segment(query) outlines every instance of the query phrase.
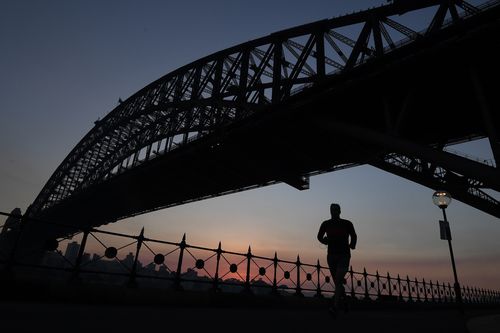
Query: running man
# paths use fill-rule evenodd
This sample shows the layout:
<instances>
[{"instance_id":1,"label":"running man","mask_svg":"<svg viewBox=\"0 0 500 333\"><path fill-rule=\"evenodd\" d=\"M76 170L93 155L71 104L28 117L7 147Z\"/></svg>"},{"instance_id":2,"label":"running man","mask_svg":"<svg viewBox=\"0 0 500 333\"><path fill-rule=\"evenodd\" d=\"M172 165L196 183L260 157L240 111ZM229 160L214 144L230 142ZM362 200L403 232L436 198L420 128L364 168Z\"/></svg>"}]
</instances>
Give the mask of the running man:
<instances>
[{"instance_id":1,"label":"running man","mask_svg":"<svg viewBox=\"0 0 500 333\"><path fill-rule=\"evenodd\" d=\"M351 256L350 250L356 248L357 236L354 227L351 221L340 218L341 210L339 204L333 203L330 205L331 219L322 222L317 237L322 244L328 245L327 261L335 286L335 290L334 301L332 311L335 311L338 307L341 296L345 296L345 291L343 283L344 277L348 270Z\"/></svg>"}]
</instances>

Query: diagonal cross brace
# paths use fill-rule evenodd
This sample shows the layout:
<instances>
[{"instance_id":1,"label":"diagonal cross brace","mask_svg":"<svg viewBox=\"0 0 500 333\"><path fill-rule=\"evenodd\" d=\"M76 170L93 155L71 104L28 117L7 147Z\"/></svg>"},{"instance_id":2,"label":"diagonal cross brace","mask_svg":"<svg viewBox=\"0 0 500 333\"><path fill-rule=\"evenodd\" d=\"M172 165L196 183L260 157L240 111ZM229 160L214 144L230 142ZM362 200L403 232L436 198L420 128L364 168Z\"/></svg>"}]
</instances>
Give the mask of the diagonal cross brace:
<instances>
[{"instance_id":1,"label":"diagonal cross brace","mask_svg":"<svg viewBox=\"0 0 500 333\"><path fill-rule=\"evenodd\" d=\"M500 202L486 193L481 189L482 183L468 177L457 174L451 171L424 160L403 155L403 154L392 153L374 159L369 162L370 165L436 190L440 190L445 189L451 193L454 198L480 210L492 215L496 217L500 217Z\"/></svg>"}]
</instances>

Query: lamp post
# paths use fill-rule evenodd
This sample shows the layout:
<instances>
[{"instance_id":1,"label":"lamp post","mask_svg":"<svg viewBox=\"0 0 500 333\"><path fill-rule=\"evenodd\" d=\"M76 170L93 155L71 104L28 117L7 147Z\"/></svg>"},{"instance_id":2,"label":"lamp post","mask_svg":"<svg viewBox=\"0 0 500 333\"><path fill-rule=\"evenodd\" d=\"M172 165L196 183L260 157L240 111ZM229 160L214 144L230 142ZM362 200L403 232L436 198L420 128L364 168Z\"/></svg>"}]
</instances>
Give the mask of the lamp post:
<instances>
[{"instance_id":1,"label":"lamp post","mask_svg":"<svg viewBox=\"0 0 500 333\"><path fill-rule=\"evenodd\" d=\"M454 286L456 298L457 303L461 304L462 302L461 291L457 275L456 268L452 246L451 241L451 234L449 224L447 220L446 211L445 211L451 201L451 196L448 192L444 191L435 191L432 198L435 205L442 209L444 221L440 221L441 231L441 238L448 241L452 265L454 277Z\"/></svg>"}]
</instances>

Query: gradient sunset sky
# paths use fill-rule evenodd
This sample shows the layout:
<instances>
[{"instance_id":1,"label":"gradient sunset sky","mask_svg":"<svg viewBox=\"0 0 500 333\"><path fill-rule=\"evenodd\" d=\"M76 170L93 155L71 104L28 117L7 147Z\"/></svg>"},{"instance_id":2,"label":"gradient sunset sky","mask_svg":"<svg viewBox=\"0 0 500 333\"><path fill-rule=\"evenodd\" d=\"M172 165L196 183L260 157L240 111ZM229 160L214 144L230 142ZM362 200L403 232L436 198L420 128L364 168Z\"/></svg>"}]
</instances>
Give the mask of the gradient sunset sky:
<instances>
[{"instance_id":1,"label":"gradient sunset sky","mask_svg":"<svg viewBox=\"0 0 500 333\"><path fill-rule=\"evenodd\" d=\"M93 126L96 119L102 118L116 106L119 98L125 99L144 86L176 68L219 50L293 26L383 4L383 0L343 1L328 0L320 1L228 1L51 1L3 0L0 7L0 211L9 212L15 207L25 210L66 155ZM318 258L325 265L326 250L315 239L320 223L329 217L329 204L336 201L342 208L342 216L353 222L358 234L358 249L353 252L352 264L354 269L395 273L452 282L452 275L447 243L439 239L438 220L442 218L440 210L431 203L432 190L369 166L362 166L312 177L310 189L303 192L282 184L180 206L122 221L104 228L137 235L143 225L147 236L178 242L185 232L189 243L215 248L220 240L227 250L244 251L251 245L255 254L273 255L275 250L284 259L295 259L299 253L302 260L315 263ZM500 220L454 200L447 211L451 225L459 278L463 283L500 290ZM484 140L451 147L456 150L483 159L492 158L488 145ZM428 18L410 14L405 20L415 29L420 29Z\"/></svg>"}]
</instances>

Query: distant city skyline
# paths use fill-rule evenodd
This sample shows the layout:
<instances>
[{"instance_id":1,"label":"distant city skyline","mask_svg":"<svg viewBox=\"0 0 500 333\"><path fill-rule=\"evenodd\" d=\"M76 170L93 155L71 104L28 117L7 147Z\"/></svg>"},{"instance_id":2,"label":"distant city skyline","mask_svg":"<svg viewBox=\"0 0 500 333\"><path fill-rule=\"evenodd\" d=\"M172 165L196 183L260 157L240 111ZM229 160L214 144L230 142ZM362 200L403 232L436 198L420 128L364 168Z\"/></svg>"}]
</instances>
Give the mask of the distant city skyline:
<instances>
[{"instance_id":1,"label":"distant city skyline","mask_svg":"<svg viewBox=\"0 0 500 333\"><path fill-rule=\"evenodd\" d=\"M102 118L122 100L163 75L190 62L219 50L293 26L379 5L385 1L283 1L242 3L222 0L211 2L189 0L181 3L120 1L4 1L0 15L0 39L3 51L0 55L0 150L0 211L8 212L18 206L25 212L52 173L78 141L94 126L94 121ZM180 240L185 232L189 242L213 248L221 241L223 246L244 253L250 244L257 254L272 256L276 250L281 257L293 258L300 254L304 261L326 263L326 251L315 239L320 223L329 218L329 204L336 201L342 208L342 217L352 221L359 236L358 249L353 251L352 264L355 269L391 271L450 282L452 277L447 244L438 238L441 213L431 200L433 190L365 165L312 177L309 190L300 192L284 184L280 184L179 206L139 216L108 225L104 229L137 235L144 225L147 235L157 239ZM500 289L500 273L499 220L453 199L448 211L459 276L462 283ZM487 142L481 140L450 147L483 160L490 160L492 155ZM422 18L410 16L408 20L417 29ZM89 252L98 246L89 244Z\"/></svg>"}]
</instances>

